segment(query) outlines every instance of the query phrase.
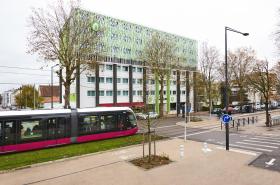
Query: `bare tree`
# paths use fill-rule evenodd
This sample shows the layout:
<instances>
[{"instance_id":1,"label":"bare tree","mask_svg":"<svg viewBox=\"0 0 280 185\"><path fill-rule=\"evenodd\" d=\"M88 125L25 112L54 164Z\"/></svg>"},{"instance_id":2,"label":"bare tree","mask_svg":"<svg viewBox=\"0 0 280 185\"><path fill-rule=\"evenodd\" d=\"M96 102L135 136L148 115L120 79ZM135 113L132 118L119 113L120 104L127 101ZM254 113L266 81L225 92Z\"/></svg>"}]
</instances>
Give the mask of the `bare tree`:
<instances>
[{"instance_id":1,"label":"bare tree","mask_svg":"<svg viewBox=\"0 0 280 185\"><path fill-rule=\"evenodd\" d=\"M267 125L265 126L269 126L269 119L268 106L272 92L274 89L277 82L276 77L277 76L273 73L270 73L269 70L268 61L264 61L260 60L262 61L257 61L255 65L252 69L251 73L248 76L247 74L247 78L251 86L261 93L265 100L266 120L265 124Z\"/></svg>"},{"instance_id":2,"label":"bare tree","mask_svg":"<svg viewBox=\"0 0 280 185\"><path fill-rule=\"evenodd\" d=\"M212 106L212 86L216 77L217 77L215 74L217 67L218 62L219 64L220 58L218 49L212 46L208 46L208 45L205 41L202 45L200 61L200 64L199 64L202 75L202 79L205 86L209 105L209 111L211 114Z\"/></svg>"},{"instance_id":3,"label":"bare tree","mask_svg":"<svg viewBox=\"0 0 280 185\"><path fill-rule=\"evenodd\" d=\"M72 1L68 4L66 4L61 0L55 5L49 6L48 10L40 9L33 9L29 20L31 31L28 40L30 53L36 53L47 62L58 62L60 67L65 74L57 74L61 77L65 90L64 98L65 102L64 107L69 109L70 105L69 96L70 98L70 87L77 75L77 68L80 72L80 65L81 67L81 71L94 68L97 56L99 51L97 45L100 39L101 31L93 16L88 12L80 10L80 1Z\"/></svg>"},{"instance_id":4,"label":"bare tree","mask_svg":"<svg viewBox=\"0 0 280 185\"><path fill-rule=\"evenodd\" d=\"M245 100L245 93L246 93L248 89L248 85L247 76L251 69L255 66L256 56L255 52L253 49L249 48L240 48L233 52L229 52L229 62L231 67L232 73L232 79L234 84L238 86L239 90L239 102L242 104Z\"/></svg>"},{"instance_id":5,"label":"bare tree","mask_svg":"<svg viewBox=\"0 0 280 185\"><path fill-rule=\"evenodd\" d=\"M163 115L163 97L164 81L168 76L170 72L174 59L173 50L174 52L173 45L170 40L168 40L159 36L159 34L154 34L149 42L148 42L143 51L143 59L145 62L147 66L149 66L152 73L159 82L160 86L160 117L164 116Z\"/></svg>"}]
</instances>

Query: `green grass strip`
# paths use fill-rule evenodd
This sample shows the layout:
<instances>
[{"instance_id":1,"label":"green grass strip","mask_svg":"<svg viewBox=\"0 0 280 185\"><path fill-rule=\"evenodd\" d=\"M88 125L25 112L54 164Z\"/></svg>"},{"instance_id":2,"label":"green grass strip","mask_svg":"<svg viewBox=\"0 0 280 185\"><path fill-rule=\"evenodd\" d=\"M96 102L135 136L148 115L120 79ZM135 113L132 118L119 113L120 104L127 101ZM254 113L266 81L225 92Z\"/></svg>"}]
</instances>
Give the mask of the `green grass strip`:
<instances>
[{"instance_id":1,"label":"green grass strip","mask_svg":"<svg viewBox=\"0 0 280 185\"><path fill-rule=\"evenodd\" d=\"M78 144L74 144L57 147L25 152L10 154L0 155L0 171L13 169L34 164L39 163L50 161L86 154L118 148L137 144L141 143L143 139L143 135L136 134L136 135L117 138L90 142ZM157 140L159 139L163 139L163 137L157 136Z\"/></svg>"}]
</instances>

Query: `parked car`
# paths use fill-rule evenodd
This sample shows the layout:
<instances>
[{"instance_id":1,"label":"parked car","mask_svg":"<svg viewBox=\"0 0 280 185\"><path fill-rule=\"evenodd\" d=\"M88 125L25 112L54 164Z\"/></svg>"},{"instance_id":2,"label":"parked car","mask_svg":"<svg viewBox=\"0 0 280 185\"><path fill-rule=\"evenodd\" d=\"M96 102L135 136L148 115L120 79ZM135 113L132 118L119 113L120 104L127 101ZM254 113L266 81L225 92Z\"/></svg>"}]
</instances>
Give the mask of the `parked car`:
<instances>
[{"instance_id":1,"label":"parked car","mask_svg":"<svg viewBox=\"0 0 280 185\"><path fill-rule=\"evenodd\" d=\"M155 112L149 112L149 117L152 119L156 119L160 116Z\"/></svg>"},{"instance_id":2,"label":"parked car","mask_svg":"<svg viewBox=\"0 0 280 185\"><path fill-rule=\"evenodd\" d=\"M135 114L137 119L142 120L146 120L148 118L148 114L142 113L137 113ZM160 116L155 112L149 112L149 118L152 119L156 119Z\"/></svg>"},{"instance_id":3,"label":"parked car","mask_svg":"<svg viewBox=\"0 0 280 185\"><path fill-rule=\"evenodd\" d=\"M240 113L240 111L241 107L239 106L235 106L233 109L233 113Z\"/></svg>"},{"instance_id":4,"label":"parked car","mask_svg":"<svg viewBox=\"0 0 280 185\"><path fill-rule=\"evenodd\" d=\"M222 111L221 108L214 108L211 112L211 114L218 114Z\"/></svg>"},{"instance_id":5,"label":"parked car","mask_svg":"<svg viewBox=\"0 0 280 185\"><path fill-rule=\"evenodd\" d=\"M147 118L148 115L143 113L135 113L137 119L142 120L148 119Z\"/></svg>"}]
</instances>

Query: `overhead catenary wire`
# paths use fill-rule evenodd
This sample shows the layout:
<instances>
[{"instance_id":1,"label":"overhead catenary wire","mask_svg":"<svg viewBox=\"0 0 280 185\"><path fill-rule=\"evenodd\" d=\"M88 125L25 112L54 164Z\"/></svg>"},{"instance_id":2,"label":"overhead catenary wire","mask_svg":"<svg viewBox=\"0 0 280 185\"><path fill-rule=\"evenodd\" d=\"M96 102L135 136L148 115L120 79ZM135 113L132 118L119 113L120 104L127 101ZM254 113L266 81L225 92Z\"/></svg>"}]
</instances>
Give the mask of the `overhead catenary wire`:
<instances>
[{"instance_id":1,"label":"overhead catenary wire","mask_svg":"<svg viewBox=\"0 0 280 185\"><path fill-rule=\"evenodd\" d=\"M0 65L0 68L4 68L15 69L30 70L43 71L49 71L49 72L52 70L40 69L31 68L23 67L18 67L12 66Z\"/></svg>"}]
</instances>

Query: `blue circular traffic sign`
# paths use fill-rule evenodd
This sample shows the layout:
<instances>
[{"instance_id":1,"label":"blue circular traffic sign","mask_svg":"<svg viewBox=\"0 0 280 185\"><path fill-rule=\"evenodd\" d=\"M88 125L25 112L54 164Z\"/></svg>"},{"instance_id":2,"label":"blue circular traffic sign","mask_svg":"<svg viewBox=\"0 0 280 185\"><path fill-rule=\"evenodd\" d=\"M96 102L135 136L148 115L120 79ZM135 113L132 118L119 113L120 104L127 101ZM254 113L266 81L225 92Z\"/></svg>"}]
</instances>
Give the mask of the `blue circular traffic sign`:
<instances>
[{"instance_id":1,"label":"blue circular traffic sign","mask_svg":"<svg viewBox=\"0 0 280 185\"><path fill-rule=\"evenodd\" d=\"M232 117L227 114L224 114L222 117L223 122L227 124L228 123L230 122L231 118Z\"/></svg>"}]
</instances>

